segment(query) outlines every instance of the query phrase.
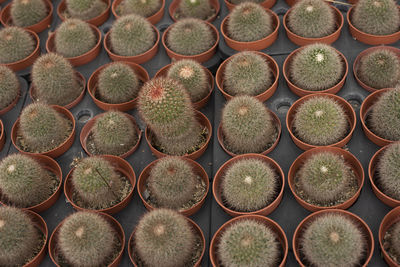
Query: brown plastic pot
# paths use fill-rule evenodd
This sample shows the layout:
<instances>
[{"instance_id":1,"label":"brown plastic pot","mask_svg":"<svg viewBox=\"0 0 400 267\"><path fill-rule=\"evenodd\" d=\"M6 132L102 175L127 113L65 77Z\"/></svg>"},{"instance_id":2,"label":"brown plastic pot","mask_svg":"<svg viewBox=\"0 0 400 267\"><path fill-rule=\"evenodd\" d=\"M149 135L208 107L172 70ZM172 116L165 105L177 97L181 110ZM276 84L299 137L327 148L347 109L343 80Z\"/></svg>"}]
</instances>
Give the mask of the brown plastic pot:
<instances>
[{"instance_id":1,"label":"brown plastic pot","mask_svg":"<svg viewBox=\"0 0 400 267\"><path fill-rule=\"evenodd\" d=\"M329 209L325 210L318 211L309 215L303 220L300 223L296 229L293 237L292 244L294 254L297 261L301 267L305 267L309 265L303 262L303 255L301 252L300 242L303 233L306 227L313 221L317 218L326 214L338 214L347 218L353 221L359 228L362 232L366 242L367 247L365 252L366 256L365 257L364 262L356 266L361 266L366 267L371 259L374 249L374 240L373 235L370 229L366 223L362 219L356 215L348 211L340 209Z\"/></svg>"},{"instance_id":2,"label":"brown plastic pot","mask_svg":"<svg viewBox=\"0 0 400 267\"><path fill-rule=\"evenodd\" d=\"M121 245L121 247L118 254L112 262L106 267L118 267L121 261L125 246L125 236L124 231L120 223L115 219L111 216L105 213L99 212L95 212L104 218L108 222L115 232ZM58 235L59 235L60 228L65 221L69 217L67 217L55 228L49 240L48 252L51 259L55 266L59 267L63 266L57 262L57 253L59 253Z\"/></svg>"},{"instance_id":3,"label":"brown plastic pot","mask_svg":"<svg viewBox=\"0 0 400 267\"><path fill-rule=\"evenodd\" d=\"M207 174L204 169L200 164L195 161L185 157L181 157L182 160L184 160L192 166L194 173L198 175L206 185L206 190L204 195L199 202L190 208L181 210L178 210L178 212L185 216L190 216L196 213L200 210L204 203L208 193L209 189L209 179ZM150 211L158 208L153 206L147 202L143 195L143 193L146 189L147 180L154 165L158 163L161 159L157 159L145 167L141 173L138 180L137 190L140 197L146 209Z\"/></svg>"},{"instance_id":4,"label":"brown plastic pot","mask_svg":"<svg viewBox=\"0 0 400 267\"><path fill-rule=\"evenodd\" d=\"M125 160L120 157L109 155L100 155L98 156L106 160L114 167L116 171L122 174L128 179L131 184L132 188L129 194L120 202L111 207L103 209L94 210L85 208L78 206L73 200L72 196L74 192L72 181L72 176L75 169L76 168L72 168L66 177L64 185L64 193L68 202L78 211L90 211L101 212L109 214L113 214L117 213L126 207L129 203L133 195L134 189L136 182L136 177L133 169L131 165Z\"/></svg>"},{"instance_id":5,"label":"brown plastic pot","mask_svg":"<svg viewBox=\"0 0 400 267\"><path fill-rule=\"evenodd\" d=\"M344 147L350 140L352 136L356 126L356 115L352 107L346 100L341 97L332 94L320 93L313 94L307 95L299 99L295 102L292 105L289 109L287 113L286 121L286 125L290 135L293 141L300 149L304 150L308 150L316 147L320 147L322 146L308 144L299 139L294 133L293 128L293 120L299 106L309 99L315 97L326 97L331 98L337 102L343 109L348 121L350 129L348 134L338 142L326 146L329 147Z\"/></svg>"},{"instance_id":6,"label":"brown plastic pot","mask_svg":"<svg viewBox=\"0 0 400 267\"><path fill-rule=\"evenodd\" d=\"M266 150L258 154L266 155L274 150L277 145L278 145L280 138L282 130L281 124L280 120L275 113L268 109L268 110L271 115L275 125L276 125L278 131L277 138L271 147L270 147ZM223 150L228 154L233 157L237 156L240 154L236 154L228 150L224 144L224 134L222 129L221 122L220 124L217 131L217 135L218 141Z\"/></svg>"},{"instance_id":7,"label":"brown plastic pot","mask_svg":"<svg viewBox=\"0 0 400 267\"><path fill-rule=\"evenodd\" d=\"M283 172L281 168L277 162L270 158L266 156L258 154L251 153L247 154L239 155L229 160L222 165L219 169L215 175L213 182L212 189L214 198L219 206L227 213L231 216L235 217L243 215L259 215L266 216L273 212L279 205L282 199L285 185L285 177ZM273 168L279 177L280 183L280 187L279 192L275 199L269 204L267 206L252 212L244 212L236 211L230 208L225 204L223 200L221 188L221 184L225 176L226 172L234 163L244 159L255 159L260 160L264 162Z\"/></svg>"},{"instance_id":8,"label":"brown plastic pot","mask_svg":"<svg viewBox=\"0 0 400 267\"><path fill-rule=\"evenodd\" d=\"M179 7L181 0L173 0L169 7L169 14L171 18L175 23L178 20L175 18L175 14L177 10ZM210 22L214 21L219 13L220 9L220 5L218 0L209 0L211 5L215 12L216 13L205 21Z\"/></svg>"},{"instance_id":9,"label":"brown plastic pot","mask_svg":"<svg viewBox=\"0 0 400 267\"><path fill-rule=\"evenodd\" d=\"M208 133L206 141L198 150L189 154L186 154L182 157L186 157L190 159L194 160L198 158L204 153L208 146L211 139L212 133L212 127L210 122L206 116L200 112L196 110L195 113L196 118L200 125L206 128L207 128ZM168 155L156 149L152 144L152 138L153 134L149 127L147 126L146 125L145 133L145 137L148 144L152 153L158 158L164 157Z\"/></svg>"},{"instance_id":10,"label":"brown plastic pot","mask_svg":"<svg viewBox=\"0 0 400 267\"><path fill-rule=\"evenodd\" d=\"M47 225L43 218L38 214L32 211L28 210L24 210L24 211L30 218L35 226L41 231L44 236L45 240L43 245L39 252L36 254L37 255L22 267L36 267L40 265L40 264L43 260L46 254L46 247L48 239L48 230Z\"/></svg>"},{"instance_id":11,"label":"brown plastic pot","mask_svg":"<svg viewBox=\"0 0 400 267\"><path fill-rule=\"evenodd\" d=\"M383 257L387 264L391 267L398 267L399 265L389 254L385 249L384 244L384 238L387 231L396 223L400 220L400 207L395 207L397 208L392 209L383 219L380 225L379 230L379 236L378 234L379 242L380 246Z\"/></svg>"},{"instance_id":12,"label":"brown plastic pot","mask_svg":"<svg viewBox=\"0 0 400 267\"><path fill-rule=\"evenodd\" d=\"M0 115L6 114L9 111L17 104L20 98L21 94L21 86L19 83L18 93L15 99L6 107L1 110L0 111Z\"/></svg>"},{"instance_id":13,"label":"brown plastic pot","mask_svg":"<svg viewBox=\"0 0 400 267\"><path fill-rule=\"evenodd\" d=\"M17 142L16 142L19 129L20 118L17 119L12 128L11 133L11 139L14 146L20 153L31 155L35 155L39 154L51 157L52 158L56 158L66 152L72 145L75 139L76 127L75 119L71 112L67 109L63 107L55 105L51 105L55 110L67 118L72 122L72 129L70 134L66 140L61 144L57 147L48 151L39 153L34 153L25 151L17 145Z\"/></svg>"},{"instance_id":14,"label":"brown plastic pot","mask_svg":"<svg viewBox=\"0 0 400 267\"><path fill-rule=\"evenodd\" d=\"M260 3L259 4L266 9L270 9L275 5L276 1L277 0L266 0ZM236 5L232 3L228 0L224 0L225 4L228 9L228 11L231 11Z\"/></svg>"},{"instance_id":15,"label":"brown plastic pot","mask_svg":"<svg viewBox=\"0 0 400 267\"><path fill-rule=\"evenodd\" d=\"M211 263L213 267L220 267L220 261L218 257L218 249L220 240L222 235L226 230L227 228L236 223L243 220L251 220L256 221L264 225L270 229L275 233L277 239L280 244L281 248L282 259L280 263L279 262L279 267L284 267L286 263L288 252L288 242L285 233L281 227L274 221L266 217L252 214L253 215L245 215L233 218L222 225L217 231L214 235L211 241L210 246L209 255Z\"/></svg>"},{"instance_id":16,"label":"brown plastic pot","mask_svg":"<svg viewBox=\"0 0 400 267\"><path fill-rule=\"evenodd\" d=\"M296 4L298 0L285 0L286 3L291 7L295 4Z\"/></svg>"},{"instance_id":17,"label":"brown plastic pot","mask_svg":"<svg viewBox=\"0 0 400 267\"><path fill-rule=\"evenodd\" d=\"M1 119L0 120L0 129L1 127L0 132L0 152L3 148L5 143L5 134L4 125Z\"/></svg>"},{"instance_id":18,"label":"brown plastic pot","mask_svg":"<svg viewBox=\"0 0 400 267\"><path fill-rule=\"evenodd\" d=\"M156 24L163 18L165 6L165 0L162 0L162 3L160 8L157 12L152 15L148 17L146 17L147 20L154 25ZM123 0L114 0L111 7L112 12L116 19L122 17L117 14L117 9Z\"/></svg>"},{"instance_id":19,"label":"brown plastic pot","mask_svg":"<svg viewBox=\"0 0 400 267\"><path fill-rule=\"evenodd\" d=\"M91 19L85 20L86 22L95 26L99 26L101 25L108 20L109 16L110 16L111 0L102 0L107 4L107 8L99 15ZM68 18L65 16L66 8L67 10L66 1L64 0L62 0L58 6L57 11L57 13L59 17L62 21L66 20Z\"/></svg>"},{"instance_id":20,"label":"brown plastic pot","mask_svg":"<svg viewBox=\"0 0 400 267\"><path fill-rule=\"evenodd\" d=\"M297 86L291 81L290 74L290 67L292 63L294 56L301 51L305 47L300 47L289 54L285 60L283 64L283 75L289 88L292 92L298 96L302 97L310 94L319 93L324 93L335 94L339 92L342 88L345 82L346 78L348 74L348 63L346 58L341 52L336 49L332 47L338 54L341 57L342 63L345 66L343 75L341 79L333 86L327 89L318 91L314 91L303 89Z\"/></svg>"},{"instance_id":21,"label":"brown plastic pot","mask_svg":"<svg viewBox=\"0 0 400 267\"><path fill-rule=\"evenodd\" d=\"M279 69L278 65L274 59L270 56L264 53L256 51L251 52L256 53L263 57L268 64L271 69L272 73L274 77L274 81L270 87L263 92L255 96L253 96L262 102L264 102L274 94L276 90L278 85L279 75ZM224 90L224 79L225 69L228 62L236 55L233 55L221 63L216 73L216 83L218 88L225 98L228 100L234 97L228 93Z\"/></svg>"},{"instance_id":22,"label":"brown plastic pot","mask_svg":"<svg viewBox=\"0 0 400 267\"><path fill-rule=\"evenodd\" d=\"M318 147L306 151L301 154L292 164L289 170L288 175L288 183L291 191L295 198L298 203L306 209L312 212L327 209L347 209L355 203L359 196L361 192L364 182L364 171L362 166L358 159L354 155L347 151L341 148L335 147ZM314 155L319 153L323 153L328 152L336 155L344 159L346 163L350 166L352 171L353 171L358 184L358 189L354 195L350 198L344 202L340 204L332 206L318 206L307 202L297 195L295 188L295 179L297 174L300 169L304 164L304 162Z\"/></svg>"},{"instance_id":23,"label":"brown plastic pot","mask_svg":"<svg viewBox=\"0 0 400 267\"><path fill-rule=\"evenodd\" d=\"M208 77L209 84L210 90L208 94L202 99L198 101L193 103L193 107L198 110L199 110L205 106L208 102L214 89L214 78L212 74L208 69L203 66L204 69ZM168 64L162 68L156 73L154 77L166 77L169 69L172 65L173 64Z\"/></svg>"},{"instance_id":24,"label":"brown plastic pot","mask_svg":"<svg viewBox=\"0 0 400 267\"><path fill-rule=\"evenodd\" d=\"M32 31L36 33L39 33L49 28L51 24L52 20L53 10L53 6L50 0L44 0L45 3L48 10L48 15L38 23L25 27L24 28ZM12 3L10 3L3 8L0 15L0 20L4 27L11 26L13 25L12 19L10 14L11 6Z\"/></svg>"}]
</instances>

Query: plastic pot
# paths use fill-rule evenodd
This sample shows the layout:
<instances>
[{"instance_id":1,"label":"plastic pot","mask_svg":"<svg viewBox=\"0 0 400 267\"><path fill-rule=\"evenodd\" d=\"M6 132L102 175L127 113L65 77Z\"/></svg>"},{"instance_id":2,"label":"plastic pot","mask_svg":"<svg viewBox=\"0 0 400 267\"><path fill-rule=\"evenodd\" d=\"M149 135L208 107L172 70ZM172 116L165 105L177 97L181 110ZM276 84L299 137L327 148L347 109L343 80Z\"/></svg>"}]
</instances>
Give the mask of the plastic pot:
<instances>
[{"instance_id":1,"label":"plastic pot","mask_svg":"<svg viewBox=\"0 0 400 267\"><path fill-rule=\"evenodd\" d=\"M181 0L173 0L169 7L169 14L171 18L175 23L178 20L175 18L175 14L177 10L179 7ZM219 13L220 9L220 5L218 0L209 0L211 5L215 12L216 13L205 21L210 22L214 21Z\"/></svg>"},{"instance_id":2,"label":"plastic pot","mask_svg":"<svg viewBox=\"0 0 400 267\"><path fill-rule=\"evenodd\" d=\"M107 8L99 15L91 19L85 20L86 22L95 26L99 26L101 25L108 20L109 16L110 16L111 0L102 0L103 2L107 4ZM64 0L62 0L58 6L57 11L57 13L60 19L63 21L67 19L65 15L67 7L66 5L66 1Z\"/></svg>"},{"instance_id":3,"label":"plastic pot","mask_svg":"<svg viewBox=\"0 0 400 267\"><path fill-rule=\"evenodd\" d=\"M383 257L387 264L391 267L396 267L400 266L397 263L389 254L385 249L384 242L384 238L387 231L396 223L400 220L400 207L397 207L390 211L383 219L380 225L379 230L379 236L378 234L380 249L381 247L381 253Z\"/></svg>"},{"instance_id":4,"label":"plastic pot","mask_svg":"<svg viewBox=\"0 0 400 267\"><path fill-rule=\"evenodd\" d=\"M165 6L165 0L162 0L162 3L160 9L152 15L148 17L146 17L147 20L154 25L156 24L163 18ZM123 0L114 0L111 7L112 12L115 18L117 19L121 17L117 13L117 9Z\"/></svg>"}]
</instances>

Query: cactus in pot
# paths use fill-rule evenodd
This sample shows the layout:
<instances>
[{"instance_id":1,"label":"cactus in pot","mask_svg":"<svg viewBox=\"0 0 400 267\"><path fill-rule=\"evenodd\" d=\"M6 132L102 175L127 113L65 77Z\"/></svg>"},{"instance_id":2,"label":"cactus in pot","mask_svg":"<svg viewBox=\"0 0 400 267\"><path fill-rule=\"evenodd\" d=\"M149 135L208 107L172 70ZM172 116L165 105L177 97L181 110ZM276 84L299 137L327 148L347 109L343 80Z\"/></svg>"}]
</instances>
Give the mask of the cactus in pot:
<instances>
[{"instance_id":1,"label":"cactus in pot","mask_svg":"<svg viewBox=\"0 0 400 267\"><path fill-rule=\"evenodd\" d=\"M145 17L147 17L151 16L157 12L161 8L162 2L161 0L123 0L119 6L117 8L117 13L121 15L122 16L126 15L135 14Z\"/></svg>"},{"instance_id":2,"label":"cactus in pot","mask_svg":"<svg viewBox=\"0 0 400 267\"><path fill-rule=\"evenodd\" d=\"M89 20L98 16L104 12L107 8L107 4L102 0L66 0L66 7L67 15L70 17L85 20Z\"/></svg>"},{"instance_id":3,"label":"cactus in pot","mask_svg":"<svg viewBox=\"0 0 400 267\"><path fill-rule=\"evenodd\" d=\"M7 27L0 30L0 63L4 64L16 62L25 58L29 56L35 50L36 44L34 38L30 34L30 33L23 29L15 26L10 26L12 27Z\"/></svg>"},{"instance_id":4,"label":"cactus in pot","mask_svg":"<svg viewBox=\"0 0 400 267\"><path fill-rule=\"evenodd\" d=\"M215 12L210 4L210 0L181 0L178 7L180 13L178 14L184 17L188 17L195 18L203 20L206 20Z\"/></svg>"},{"instance_id":5,"label":"cactus in pot","mask_svg":"<svg viewBox=\"0 0 400 267\"><path fill-rule=\"evenodd\" d=\"M377 165L378 175L378 182L379 186L383 193L384 193L390 197L400 201L400 143L393 143L388 146L383 152L379 160Z\"/></svg>"},{"instance_id":6,"label":"cactus in pot","mask_svg":"<svg viewBox=\"0 0 400 267\"><path fill-rule=\"evenodd\" d=\"M229 2L233 4L238 5L245 2L252 2L260 4L266 0L229 0Z\"/></svg>"},{"instance_id":7,"label":"cactus in pot","mask_svg":"<svg viewBox=\"0 0 400 267\"><path fill-rule=\"evenodd\" d=\"M400 254L400 225L399 221L397 221L387 230L390 230L386 233L385 238L388 242L389 244L389 248L387 251L391 257L392 257L395 262L398 262L398 258Z\"/></svg>"},{"instance_id":8,"label":"cactus in pot","mask_svg":"<svg viewBox=\"0 0 400 267\"><path fill-rule=\"evenodd\" d=\"M16 75L11 69L5 66L0 66L0 110L1 110L9 106L18 96L20 92L20 83L17 76Z\"/></svg>"},{"instance_id":9,"label":"cactus in pot","mask_svg":"<svg viewBox=\"0 0 400 267\"><path fill-rule=\"evenodd\" d=\"M38 23L42 20L48 15L49 11L46 4L45 0L14 0L11 2L10 15L13 25L20 27L27 27Z\"/></svg>"}]
</instances>

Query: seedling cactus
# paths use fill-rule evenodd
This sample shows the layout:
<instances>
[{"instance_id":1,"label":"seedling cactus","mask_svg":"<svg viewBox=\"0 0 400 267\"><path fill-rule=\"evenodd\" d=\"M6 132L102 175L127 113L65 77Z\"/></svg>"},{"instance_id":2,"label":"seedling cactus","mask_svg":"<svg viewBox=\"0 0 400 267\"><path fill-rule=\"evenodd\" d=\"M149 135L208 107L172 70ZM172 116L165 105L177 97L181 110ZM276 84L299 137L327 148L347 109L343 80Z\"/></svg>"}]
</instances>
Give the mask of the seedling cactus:
<instances>
[{"instance_id":1,"label":"seedling cactus","mask_svg":"<svg viewBox=\"0 0 400 267\"><path fill-rule=\"evenodd\" d=\"M157 12L161 8L162 2L161 0L125 0L118 6L117 11L120 15L125 15L136 14L144 17L148 17L151 16Z\"/></svg>"},{"instance_id":2,"label":"seedling cactus","mask_svg":"<svg viewBox=\"0 0 400 267\"><path fill-rule=\"evenodd\" d=\"M27 27L38 23L42 20L48 15L49 11L44 0L15 0L11 1L10 16L14 25L20 27Z\"/></svg>"},{"instance_id":3,"label":"seedling cactus","mask_svg":"<svg viewBox=\"0 0 400 267\"><path fill-rule=\"evenodd\" d=\"M179 5L179 9L180 13L183 17L189 17L201 19L201 20L205 20L209 18L213 13L214 12L212 7L210 4L210 0L181 0Z\"/></svg>"},{"instance_id":4,"label":"seedling cactus","mask_svg":"<svg viewBox=\"0 0 400 267\"><path fill-rule=\"evenodd\" d=\"M380 185L382 192L391 197L395 199L400 200L400 143L393 143L386 148L383 153L377 165L378 172L379 176L378 184Z\"/></svg>"},{"instance_id":5,"label":"seedling cactus","mask_svg":"<svg viewBox=\"0 0 400 267\"><path fill-rule=\"evenodd\" d=\"M12 63L23 59L29 56L34 51L36 44L33 38L30 33L21 28L12 26L10 27L6 27L0 30L0 63L4 64L8 63Z\"/></svg>"},{"instance_id":6,"label":"seedling cactus","mask_svg":"<svg viewBox=\"0 0 400 267\"><path fill-rule=\"evenodd\" d=\"M107 5L104 1L100 0L66 0L67 12L70 17L85 20L89 20L98 16L103 13L106 9Z\"/></svg>"},{"instance_id":7,"label":"seedling cactus","mask_svg":"<svg viewBox=\"0 0 400 267\"><path fill-rule=\"evenodd\" d=\"M0 110L1 110L7 107L17 98L20 91L20 84L18 79L16 75L12 70L5 66L0 66Z\"/></svg>"}]
</instances>

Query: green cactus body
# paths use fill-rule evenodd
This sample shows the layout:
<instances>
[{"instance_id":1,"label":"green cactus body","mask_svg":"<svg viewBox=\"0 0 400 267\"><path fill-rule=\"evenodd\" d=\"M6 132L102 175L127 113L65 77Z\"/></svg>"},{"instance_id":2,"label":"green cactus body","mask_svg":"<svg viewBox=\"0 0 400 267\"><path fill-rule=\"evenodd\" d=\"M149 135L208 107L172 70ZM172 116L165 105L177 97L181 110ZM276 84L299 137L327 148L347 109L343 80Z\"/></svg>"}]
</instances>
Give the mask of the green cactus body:
<instances>
[{"instance_id":1,"label":"green cactus body","mask_svg":"<svg viewBox=\"0 0 400 267\"><path fill-rule=\"evenodd\" d=\"M212 7L210 4L210 0L181 0L178 7L181 15L184 17L189 17L204 20L208 19L214 12Z\"/></svg>"},{"instance_id":2,"label":"green cactus body","mask_svg":"<svg viewBox=\"0 0 400 267\"><path fill-rule=\"evenodd\" d=\"M235 5L238 5L245 2L252 2L260 4L266 0L229 0L229 2Z\"/></svg>"},{"instance_id":3,"label":"green cactus body","mask_svg":"<svg viewBox=\"0 0 400 267\"><path fill-rule=\"evenodd\" d=\"M0 66L0 110L1 110L9 106L18 96L20 92L20 83L15 73L9 68L5 66Z\"/></svg>"},{"instance_id":4,"label":"green cactus body","mask_svg":"<svg viewBox=\"0 0 400 267\"><path fill-rule=\"evenodd\" d=\"M304 231L300 240L300 246L306 259L312 266L321 267L348 266L359 266L364 254L366 248L365 239L359 228L350 218L337 214L331 214L327 213L318 217L309 224Z\"/></svg>"},{"instance_id":5,"label":"green cactus body","mask_svg":"<svg viewBox=\"0 0 400 267\"><path fill-rule=\"evenodd\" d=\"M392 34L399 31L400 23L400 15L396 1L392 0L359 0L355 6L352 14L351 21L355 27L363 32L374 35L387 35Z\"/></svg>"},{"instance_id":6,"label":"green cactus body","mask_svg":"<svg viewBox=\"0 0 400 267\"><path fill-rule=\"evenodd\" d=\"M232 57L227 63L224 74L224 90L229 94L233 96L238 95L246 95L255 96L262 93L272 85L272 77L273 79L272 71L267 62L262 56L254 52L247 51L245 52L240 52Z\"/></svg>"},{"instance_id":7,"label":"green cactus body","mask_svg":"<svg viewBox=\"0 0 400 267\"><path fill-rule=\"evenodd\" d=\"M84 20L89 20L98 16L104 12L107 8L107 4L102 0L66 0L66 4L68 15L69 16L73 18Z\"/></svg>"},{"instance_id":8,"label":"green cactus body","mask_svg":"<svg viewBox=\"0 0 400 267\"><path fill-rule=\"evenodd\" d=\"M391 225L392 229L389 241L390 241L390 249L392 249L397 257L400 256L400 225L399 221L396 221L392 227Z\"/></svg>"},{"instance_id":9,"label":"green cactus body","mask_svg":"<svg viewBox=\"0 0 400 267\"><path fill-rule=\"evenodd\" d=\"M194 60L185 59L174 62L168 70L167 76L180 82L185 88L189 94L192 102L197 102L201 100L209 94L210 88L208 79L208 75L206 71L202 65Z\"/></svg>"},{"instance_id":10,"label":"green cactus body","mask_svg":"<svg viewBox=\"0 0 400 267\"><path fill-rule=\"evenodd\" d=\"M259 222L249 219L245 219L238 221L226 228L226 229L221 236L217 252L222 266L237 267L267 267L278 266L280 258L280 246L276 236L270 228Z\"/></svg>"},{"instance_id":11,"label":"green cactus body","mask_svg":"<svg viewBox=\"0 0 400 267\"><path fill-rule=\"evenodd\" d=\"M14 25L20 27L27 27L36 24L44 19L48 15L49 11L44 0L15 0L11 1L10 16Z\"/></svg>"},{"instance_id":12,"label":"green cactus body","mask_svg":"<svg viewBox=\"0 0 400 267\"><path fill-rule=\"evenodd\" d=\"M179 54L190 56L200 54L207 51L212 48L216 41L213 31L204 21L198 19L190 18L186 18L180 20L172 25L166 37L166 41L168 48L175 52Z\"/></svg>"},{"instance_id":13,"label":"green cactus body","mask_svg":"<svg viewBox=\"0 0 400 267\"><path fill-rule=\"evenodd\" d=\"M387 195L395 199L400 200L400 143L393 143L386 148L383 153L379 161L378 162L377 166L379 177L378 183L382 191Z\"/></svg>"},{"instance_id":14,"label":"green cactus body","mask_svg":"<svg viewBox=\"0 0 400 267\"><path fill-rule=\"evenodd\" d=\"M191 259L196 243L196 237L191 225L184 216L174 211L165 209L156 209L149 212L142 217L139 222L136 229L134 242L136 250L140 258L147 266L152 267L162 266L167 267L186 266Z\"/></svg>"},{"instance_id":15,"label":"green cactus body","mask_svg":"<svg viewBox=\"0 0 400 267\"><path fill-rule=\"evenodd\" d=\"M29 56L34 50L36 46L35 40L33 38L30 33L23 29L16 27L12 26L10 27L6 27L0 30L0 63L3 64L16 62L25 58Z\"/></svg>"},{"instance_id":16,"label":"green cactus body","mask_svg":"<svg viewBox=\"0 0 400 267\"><path fill-rule=\"evenodd\" d=\"M148 17L151 16L156 13L160 9L162 5L162 1L160 0L125 0L118 6L117 11L120 15L125 15L136 14L144 17Z\"/></svg>"},{"instance_id":17,"label":"green cactus body","mask_svg":"<svg viewBox=\"0 0 400 267\"><path fill-rule=\"evenodd\" d=\"M273 32L273 22L272 17L261 5L251 2L246 2L236 6L231 12L227 21L227 35L234 40L241 42L250 42L259 40L264 38Z\"/></svg>"}]
</instances>

